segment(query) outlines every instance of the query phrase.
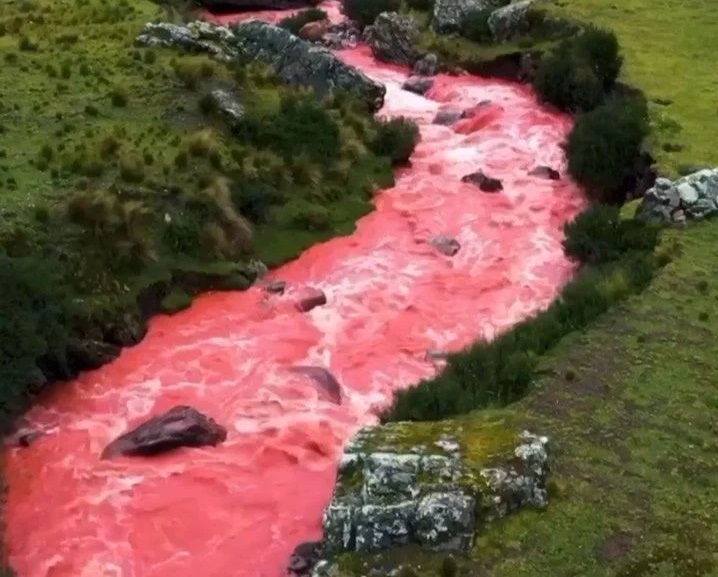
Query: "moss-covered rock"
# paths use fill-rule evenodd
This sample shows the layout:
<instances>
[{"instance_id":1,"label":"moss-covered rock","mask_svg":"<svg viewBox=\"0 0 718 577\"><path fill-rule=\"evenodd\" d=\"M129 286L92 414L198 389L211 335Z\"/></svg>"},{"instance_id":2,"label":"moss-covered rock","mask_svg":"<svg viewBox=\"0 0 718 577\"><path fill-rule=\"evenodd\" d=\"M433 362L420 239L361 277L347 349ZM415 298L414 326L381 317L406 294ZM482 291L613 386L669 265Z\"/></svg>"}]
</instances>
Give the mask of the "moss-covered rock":
<instances>
[{"instance_id":1,"label":"moss-covered rock","mask_svg":"<svg viewBox=\"0 0 718 577\"><path fill-rule=\"evenodd\" d=\"M475 439L475 427L465 430L449 423L393 423L382 427L362 429L347 447L340 462L334 496L324 515L324 553L330 557L346 551L367 552L414 544L431 550L448 551L466 551L472 546L477 528L522 506L545 507L547 503L546 479L548 471L547 438L524 432L517 436L502 422L483 422L483 439Z\"/></svg>"}]
</instances>

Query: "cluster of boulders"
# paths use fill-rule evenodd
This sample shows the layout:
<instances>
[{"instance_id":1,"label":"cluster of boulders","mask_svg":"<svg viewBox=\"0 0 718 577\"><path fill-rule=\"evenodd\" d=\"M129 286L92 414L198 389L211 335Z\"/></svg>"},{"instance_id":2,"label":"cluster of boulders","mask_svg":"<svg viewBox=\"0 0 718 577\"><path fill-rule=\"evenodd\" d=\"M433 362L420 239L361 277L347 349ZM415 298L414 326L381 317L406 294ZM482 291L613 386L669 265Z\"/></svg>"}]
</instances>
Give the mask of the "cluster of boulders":
<instances>
[{"instance_id":1,"label":"cluster of boulders","mask_svg":"<svg viewBox=\"0 0 718 577\"><path fill-rule=\"evenodd\" d=\"M548 502L546 483L548 468L547 438L523 431L514 449L490 458L492 462L483 467L471 466L462 455L461 445L455 438L445 435L436 438L431 446L419 445L398 449L392 440L396 430L406 424L395 423L379 428L361 430L346 448L341 460L334 495L323 517L324 538L322 543L300 544L290 561L290 573L297 576L326 574L330 561L318 561L346 551L370 552L410 544L418 544L430 550L449 551L464 551L472 546L477 528L522 507L544 508Z\"/></svg>"},{"instance_id":2,"label":"cluster of boulders","mask_svg":"<svg viewBox=\"0 0 718 577\"><path fill-rule=\"evenodd\" d=\"M173 47L193 52L206 52L223 61L259 61L270 65L281 79L288 84L313 88L321 96L337 88L359 94L373 110L378 110L383 104L385 89L383 85L371 79L354 67L343 62L328 49L302 40L286 29L258 20L251 20L229 27L215 25L197 20L184 26L168 23L148 23L136 40L137 45Z\"/></svg>"},{"instance_id":3,"label":"cluster of boulders","mask_svg":"<svg viewBox=\"0 0 718 577\"><path fill-rule=\"evenodd\" d=\"M646 191L639 206L637 216L644 219L660 223L677 224L682 224L689 220L700 220L718 214L718 168L706 168L687 175L674 181L664 178L657 178L653 187Z\"/></svg>"},{"instance_id":4,"label":"cluster of boulders","mask_svg":"<svg viewBox=\"0 0 718 577\"><path fill-rule=\"evenodd\" d=\"M535 0L522 0L515 2L508 0L436 0L433 5L431 25L438 34L446 34L459 33L464 23L471 14L477 12L488 12L487 23L495 42L503 42L528 31L530 9Z\"/></svg>"}]
</instances>

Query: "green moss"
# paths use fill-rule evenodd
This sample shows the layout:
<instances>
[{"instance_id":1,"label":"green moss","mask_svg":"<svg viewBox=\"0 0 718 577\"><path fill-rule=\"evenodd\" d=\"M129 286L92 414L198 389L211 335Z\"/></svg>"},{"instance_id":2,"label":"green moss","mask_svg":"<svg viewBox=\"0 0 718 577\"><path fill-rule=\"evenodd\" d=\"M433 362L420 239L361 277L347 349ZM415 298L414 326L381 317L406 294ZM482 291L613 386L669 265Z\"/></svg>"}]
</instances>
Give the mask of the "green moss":
<instances>
[{"instance_id":1,"label":"green moss","mask_svg":"<svg viewBox=\"0 0 718 577\"><path fill-rule=\"evenodd\" d=\"M192 296L179 289L173 289L169 294L162 299L161 306L163 311L170 314L175 313L190 307L192 303Z\"/></svg>"}]
</instances>

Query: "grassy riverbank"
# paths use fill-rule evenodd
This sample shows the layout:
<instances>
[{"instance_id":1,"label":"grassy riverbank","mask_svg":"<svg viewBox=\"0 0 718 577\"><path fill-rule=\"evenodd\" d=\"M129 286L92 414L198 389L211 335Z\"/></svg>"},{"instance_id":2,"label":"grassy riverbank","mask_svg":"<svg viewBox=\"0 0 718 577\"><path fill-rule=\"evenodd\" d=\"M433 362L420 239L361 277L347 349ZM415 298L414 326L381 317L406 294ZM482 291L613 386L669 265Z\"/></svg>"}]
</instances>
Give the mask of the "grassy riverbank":
<instances>
[{"instance_id":1,"label":"grassy riverbank","mask_svg":"<svg viewBox=\"0 0 718 577\"><path fill-rule=\"evenodd\" d=\"M611 576L617 577L700 576L717 575L718 510L712 490L718 478L718 432L712 418L718 404L717 367L714 351L718 336L718 320L713 310L718 297L716 286L718 225L711 222L664 232L662 244L674 257L658 274L646 290L607 313L589 327L564 338L559 345L541 359L541 374L524 400L492 414L553 437L552 502L544 513L522 512L495 525L481 537L467 557L459 558L460 574L500 577ZM718 151L711 142L718 123L718 71L711 63L711 55L718 44L710 16L712 5L702 0L630 1L612 4L598 0L542 3L555 14L585 22L594 22L616 32L625 58L622 80L644 91L651 104L652 146L661 173L671 177L688 165L718 165ZM407 563L416 569L415 575L438 575L442 557L411 550L400 550L368 558L350 556L344 559L346 574L355 574L367 562L372 565ZM472 414L478 422L485 418L484 411Z\"/></svg>"}]
</instances>

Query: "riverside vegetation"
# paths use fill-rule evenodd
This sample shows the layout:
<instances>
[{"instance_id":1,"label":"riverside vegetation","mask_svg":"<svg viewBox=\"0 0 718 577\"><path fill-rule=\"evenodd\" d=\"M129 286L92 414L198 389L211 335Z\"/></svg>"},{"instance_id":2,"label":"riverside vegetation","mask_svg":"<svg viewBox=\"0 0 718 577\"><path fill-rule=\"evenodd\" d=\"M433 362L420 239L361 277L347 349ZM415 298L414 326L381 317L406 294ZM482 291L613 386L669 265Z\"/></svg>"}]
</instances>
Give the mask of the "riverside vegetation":
<instances>
[{"instance_id":1,"label":"riverside vegetation","mask_svg":"<svg viewBox=\"0 0 718 577\"><path fill-rule=\"evenodd\" d=\"M80 369L97 366L142 336L143 316L159 309L170 312L188 306L193 293L206 288L247 288L257 274L248 263L255 258L272 267L292 258L317 241L352 231L356 219L370 210L372 193L393 183L392 164L406 162L418 138L417 128L404 120L378 121L348 94L337 94L323 103L305 91L281 86L270 69L256 64L222 65L202 55L187 55L178 51L133 48L133 40L147 20L168 18L168 12L149 2L83 0L73 4L25 0L5 6L0 17L0 133L0 182L2 217L0 228L0 279L3 297L0 307L0 414L3 426L49 378L70 376ZM233 96L243 109L243 117L230 131L211 92L219 89Z\"/></svg>"},{"instance_id":2,"label":"riverside vegetation","mask_svg":"<svg viewBox=\"0 0 718 577\"><path fill-rule=\"evenodd\" d=\"M634 56L648 53L647 39L627 30L625 9L639 15L644 30L663 31L671 19L698 15L702 2L669 0L664 9L636 0L627 9L607 8L598 0L579 0L564 7L547 1L544 14L574 15L604 24L580 38L539 34L497 46L488 43L480 17L463 31L471 38L442 38L425 29L420 42L453 63L480 63L513 50L545 50L533 82L542 99L580 114L566 146L570 171L598 204L567 227L566 251L585 265L554 306L491 343L480 343L452 357L444 374L400 395L383 418L419 420L450 418L482 422L478 409L508 422L539 426L557 442L552 506L542 514L523 513L504 521L477 542L470 556L458 559L402 549L371 557L348 555L339 560L346 574L362 574L366 565L404 564L403 574L580 575L710 575L716 570L711 548L718 515L710 491L718 463L709 411L718 402L709 385L715 363L711 352L717 328L708 311L716 234L709 222L686 231L662 233L620 211L645 136L654 150L668 129L652 95L623 90L616 83L625 53L629 80L649 77ZM239 286L246 286L252 276L236 260L257 256L275 265L319 239L345 231L364 210L375 186L390 182L390 164L407 159L416 133L402 122L381 126L343 97L321 107L306 95L279 87L265 68L225 69L200 57L131 49L131 39L157 9L143 2L114 6L86 0L70 11L48 2L15 3L1 23L3 130L14 148L6 151L2 266L3 316L3 401L6 412L18 409L48 363L62 359L64 338L134 307L141 288L207 261L240 274ZM271 130L274 142L244 142L218 129L206 90L215 86L237 90L250 118L266 127L296 112L336 123L339 154L334 165L308 160L312 175L298 174L282 152L288 144L311 159L312 146ZM690 124L702 162L718 162L697 123ZM658 167L669 176L677 170L663 142ZM671 57L691 71L693 54L676 45ZM179 246L165 237L176 221L184 225ZM429 2L414 0L403 8L425 17ZM375 0L364 19L395 6ZM104 138L113 136L120 143L102 160ZM688 110L690 95L676 93L676 110ZM338 182L353 182L348 196L337 195ZM361 157L358 174L341 162ZM87 170L84 162L94 156L101 169ZM185 292L175 291L171 300L185 304ZM51 54L65 54L49 68Z\"/></svg>"}]
</instances>

